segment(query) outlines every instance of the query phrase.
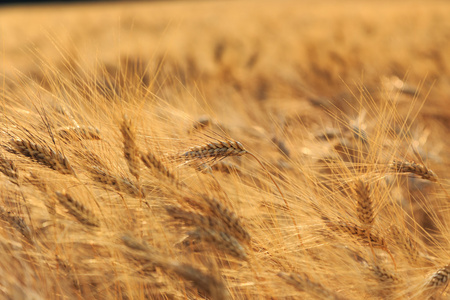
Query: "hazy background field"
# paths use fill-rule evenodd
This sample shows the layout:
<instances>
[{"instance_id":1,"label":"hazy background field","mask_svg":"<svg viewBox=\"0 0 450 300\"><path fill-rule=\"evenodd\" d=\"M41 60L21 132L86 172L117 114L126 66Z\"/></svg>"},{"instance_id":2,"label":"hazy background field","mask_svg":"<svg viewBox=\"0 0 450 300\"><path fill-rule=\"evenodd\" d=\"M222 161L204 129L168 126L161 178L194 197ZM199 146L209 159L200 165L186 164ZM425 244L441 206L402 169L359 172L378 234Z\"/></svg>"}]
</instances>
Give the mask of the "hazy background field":
<instances>
[{"instance_id":1,"label":"hazy background field","mask_svg":"<svg viewBox=\"0 0 450 300\"><path fill-rule=\"evenodd\" d=\"M450 271L449 200L448 196L450 107L450 4L446 1L285 1L190 1L83 3L79 4L0 7L0 98L2 102L2 134L1 241L3 250L0 274L0 294L8 299L123 298L300 298L336 299L387 298L397 299L430 297L448 299L450 292L444 290ZM252 239L244 246L247 257L231 255L219 245L191 247L179 241L187 236L192 239L192 222L177 216L167 205L219 219L212 209L205 211L185 199L203 199L204 194L215 198L238 216ZM190 147L226 139L237 140L258 157L277 183L283 196L258 162L247 156L227 158L215 164L185 164L181 156ZM372 232L386 241L384 246L364 242L368 235L354 234L348 228L359 222L355 213L359 194L353 184L362 177L367 184L376 218ZM18 138L59 151L72 165L74 172L60 176L56 167L22 149L11 150L11 141ZM156 154L184 186L174 183L141 165L137 177L129 166L126 147ZM61 200L62 189L75 196L95 219L95 230ZM416 162L434 171L437 177L413 174L392 169L392 160ZM97 140L66 142L59 132L94 127ZM177 263L185 263L216 278L211 281L190 278ZM92 175L93 156L114 175L107 180ZM143 248L124 246L124 237L135 236L151 255L135 254ZM121 127L127 118L132 120L130 143ZM430 285L431 275L442 267L437 285ZM21 172L15 180L9 170L16 168ZM400 228L404 235L399 238L392 226ZM295 280L285 274L302 274ZM347 229L337 229L343 221ZM125 187L115 181L124 179Z\"/></svg>"}]
</instances>

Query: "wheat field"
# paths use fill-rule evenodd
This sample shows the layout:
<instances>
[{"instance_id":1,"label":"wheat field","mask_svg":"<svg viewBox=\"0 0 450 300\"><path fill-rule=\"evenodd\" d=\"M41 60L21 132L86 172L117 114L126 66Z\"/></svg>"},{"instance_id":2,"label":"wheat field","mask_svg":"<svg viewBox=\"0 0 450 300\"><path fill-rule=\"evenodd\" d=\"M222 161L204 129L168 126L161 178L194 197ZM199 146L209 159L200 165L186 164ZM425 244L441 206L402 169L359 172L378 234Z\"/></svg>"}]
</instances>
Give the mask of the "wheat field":
<instances>
[{"instance_id":1,"label":"wheat field","mask_svg":"<svg viewBox=\"0 0 450 300\"><path fill-rule=\"evenodd\" d=\"M306 1L130 2L0 8L0 95L1 103L0 164L0 299L450 299L450 197L449 193L450 161L450 4L446 1Z\"/></svg>"}]
</instances>

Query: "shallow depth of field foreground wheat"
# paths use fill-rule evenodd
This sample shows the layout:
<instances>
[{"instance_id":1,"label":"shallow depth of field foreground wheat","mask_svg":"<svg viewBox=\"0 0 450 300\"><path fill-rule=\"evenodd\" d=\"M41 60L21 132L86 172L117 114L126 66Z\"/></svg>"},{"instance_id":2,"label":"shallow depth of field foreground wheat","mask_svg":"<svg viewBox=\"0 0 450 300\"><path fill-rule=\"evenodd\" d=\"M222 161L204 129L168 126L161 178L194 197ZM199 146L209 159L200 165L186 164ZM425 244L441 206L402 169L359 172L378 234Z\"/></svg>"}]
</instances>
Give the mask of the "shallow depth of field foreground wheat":
<instances>
[{"instance_id":1,"label":"shallow depth of field foreground wheat","mask_svg":"<svg viewBox=\"0 0 450 300\"><path fill-rule=\"evenodd\" d=\"M0 9L0 111L0 299L450 299L450 138L450 5L447 1L405 2L404 1L342 2L159 2Z\"/></svg>"}]
</instances>

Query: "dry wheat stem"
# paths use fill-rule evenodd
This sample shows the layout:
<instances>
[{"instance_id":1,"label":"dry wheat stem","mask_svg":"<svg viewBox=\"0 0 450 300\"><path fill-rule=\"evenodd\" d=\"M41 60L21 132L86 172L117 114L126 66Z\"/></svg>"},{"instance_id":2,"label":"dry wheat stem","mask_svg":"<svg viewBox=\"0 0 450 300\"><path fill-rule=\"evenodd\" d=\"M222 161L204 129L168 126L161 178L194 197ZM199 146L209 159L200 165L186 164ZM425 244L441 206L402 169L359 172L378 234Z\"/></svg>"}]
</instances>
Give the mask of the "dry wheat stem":
<instances>
[{"instance_id":1,"label":"dry wheat stem","mask_svg":"<svg viewBox=\"0 0 450 300\"><path fill-rule=\"evenodd\" d=\"M69 212L71 214L82 224L90 226L99 227L100 223L97 217L88 209L63 190L64 191L56 192L55 193L59 201Z\"/></svg>"},{"instance_id":2,"label":"dry wheat stem","mask_svg":"<svg viewBox=\"0 0 450 300\"><path fill-rule=\"evenodd\" d=\"M422 164L418 164L412 161L411 162L394 160L390 166L391 169L397 172L402 173L412 173L417 175L424 179L434 182L437 182L437 176L434 172L423 165Z\"/></svg>"},{"instance_id":3,"label":"dry wheat stem","mask_svg":"<svg viewBox=\"0 0 450 300\"><path fill-rule=\"evenodd\" d=\"M10 144L14 149L20 153L37 161L48 166L53 169L58 171L64 174L75 174L75 173L68 160L61 152L54 150L47 145L43 146L30 141L16 138L10 139Z\"/></svg>"}]
</instances>

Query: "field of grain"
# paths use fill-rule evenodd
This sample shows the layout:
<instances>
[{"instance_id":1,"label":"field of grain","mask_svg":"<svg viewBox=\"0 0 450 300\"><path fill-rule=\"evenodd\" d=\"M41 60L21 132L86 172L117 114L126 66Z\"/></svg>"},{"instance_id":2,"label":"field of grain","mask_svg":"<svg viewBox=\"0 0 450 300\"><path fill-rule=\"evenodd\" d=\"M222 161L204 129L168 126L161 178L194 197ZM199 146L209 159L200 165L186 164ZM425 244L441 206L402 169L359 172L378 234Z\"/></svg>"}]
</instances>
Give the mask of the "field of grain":
<instances>
[{"instance_id":1,"label":"field of grain","mask_svg":"<svg viewBox=\"0 0 450 300\"><path fill-rule=\"evenodd\" d=\"M450 3L446 1L205 1L135 2L0 8L0 249L0 299L450 299L449 277L450 271L450 141Z\"/></svg>"}]
</instances>

